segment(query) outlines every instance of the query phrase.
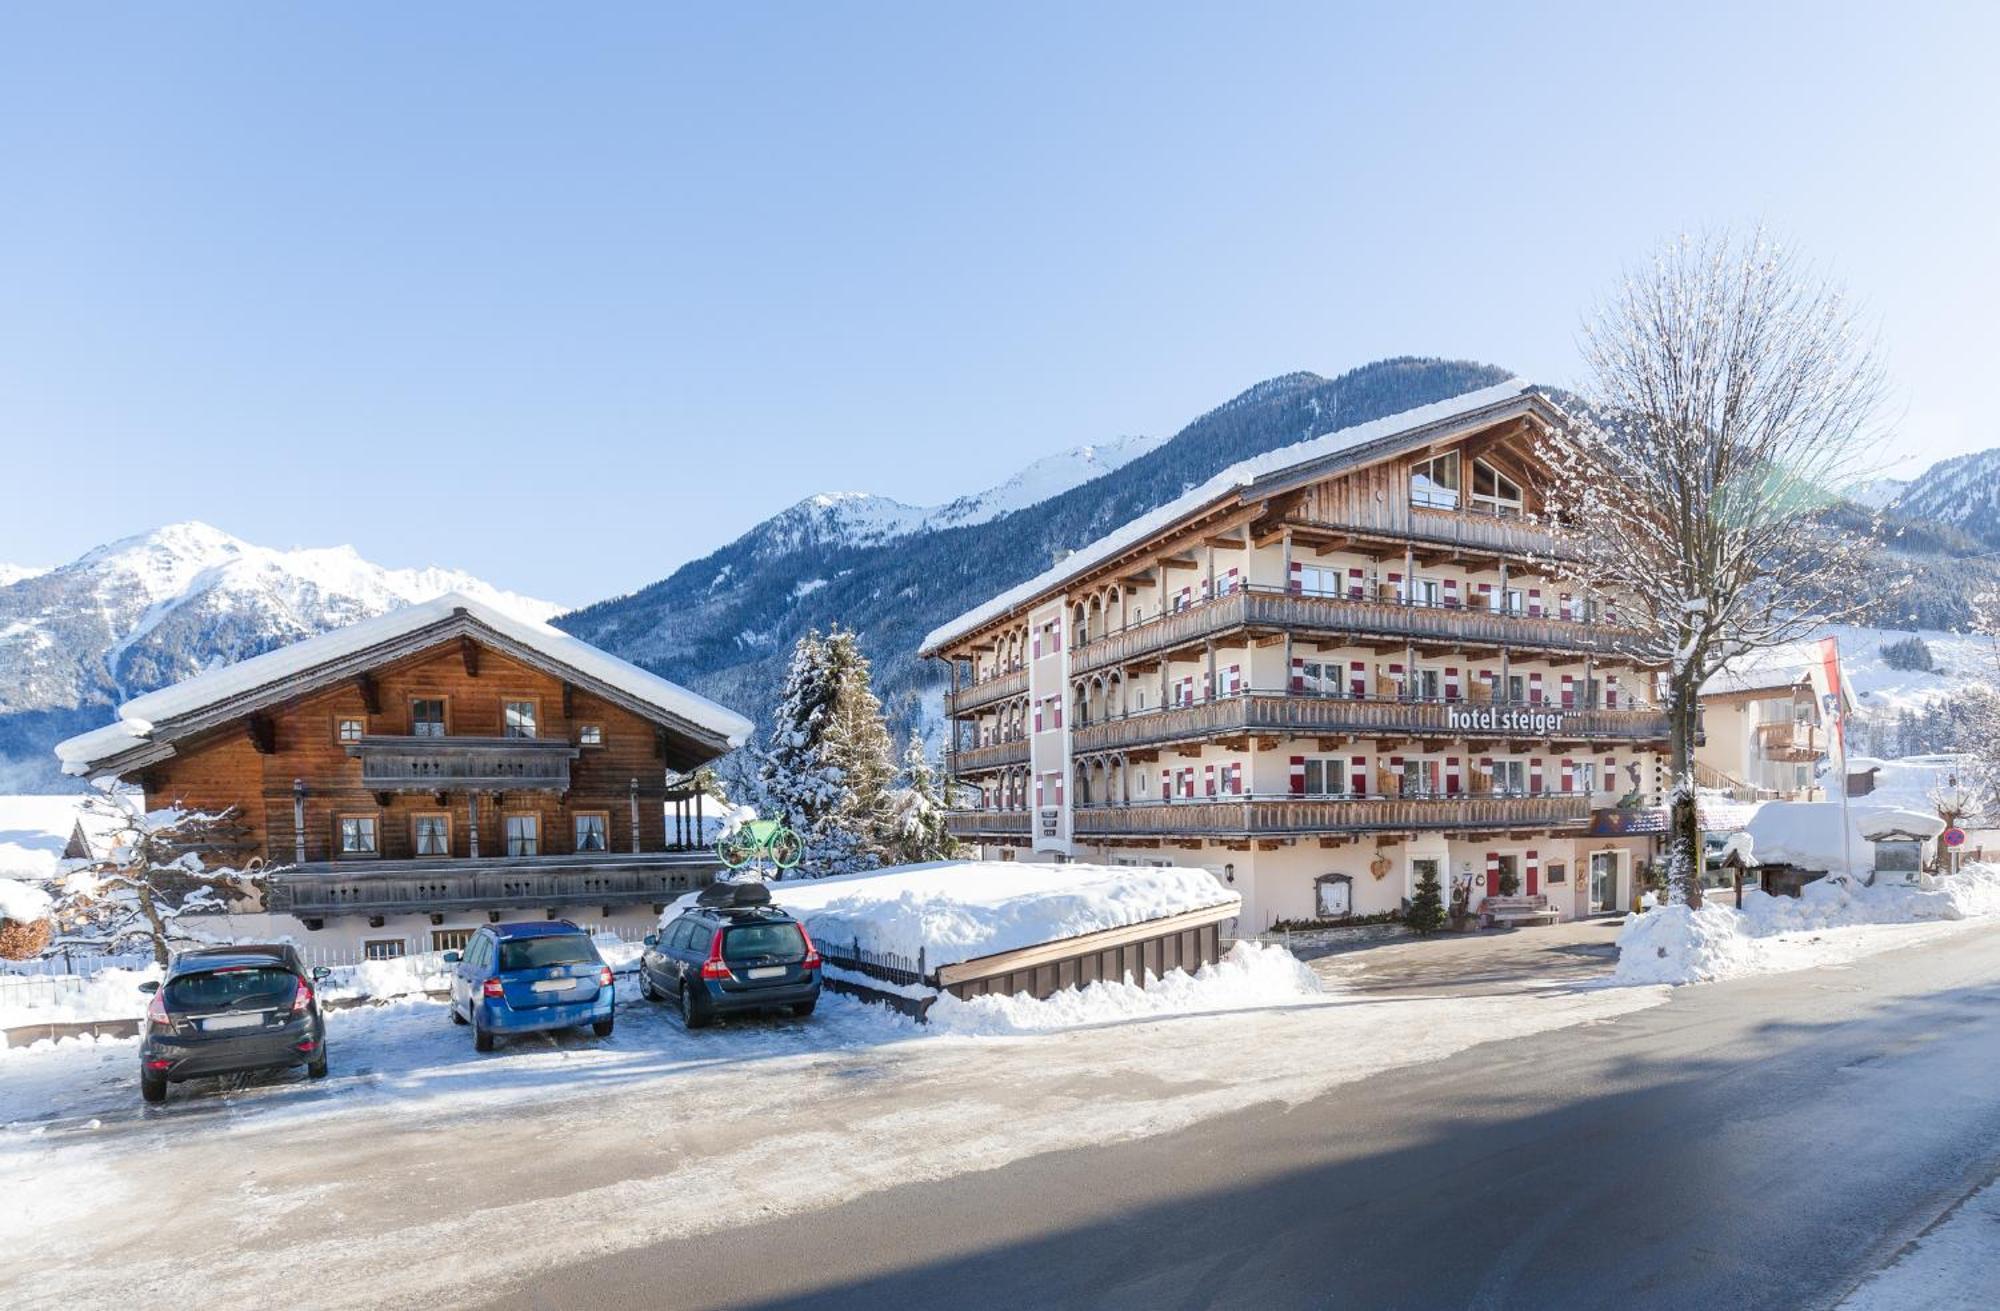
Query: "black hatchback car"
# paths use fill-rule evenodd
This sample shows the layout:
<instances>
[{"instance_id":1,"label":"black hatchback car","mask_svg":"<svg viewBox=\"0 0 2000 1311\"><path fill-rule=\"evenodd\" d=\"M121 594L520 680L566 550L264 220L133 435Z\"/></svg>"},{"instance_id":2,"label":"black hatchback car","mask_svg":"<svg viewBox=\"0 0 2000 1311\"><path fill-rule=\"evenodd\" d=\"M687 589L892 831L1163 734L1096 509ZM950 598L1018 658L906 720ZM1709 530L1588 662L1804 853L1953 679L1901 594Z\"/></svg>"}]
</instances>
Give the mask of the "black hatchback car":
<instances>
[{"instance_id":1,"label":"black hatchback car","mask_svg":"<svg viewBox=\"0 0 2000 1311\"><path fill-rule=\"evenodd\" d=\"M296 948L286 945L234 945L182 951L171 958L163 981L140 985L151 997L143 1026L140 1054L142 1095L147 1102L164 1102L168 1084L202 1076L304 1065L310 1078L323 1078L328 1070L324 1022L313 984L329 973L322 966L308 970Z\"/></svg>"},{"instance_id":2,"label":"black hatchback car","mask_svg":"<svg viewBox=\"0 0 2000 1311\"><path fill-rule=\"evenodd\" d=\"M821 987L822 961L805 928L787 912L767 904L696 905L655 934L647 935L639 970L642 995L655 1001L672 996L688 1029L705 1027L720 1015L783 1008L799 1018L813 1013Z\"/></svg>"}]
</instances>

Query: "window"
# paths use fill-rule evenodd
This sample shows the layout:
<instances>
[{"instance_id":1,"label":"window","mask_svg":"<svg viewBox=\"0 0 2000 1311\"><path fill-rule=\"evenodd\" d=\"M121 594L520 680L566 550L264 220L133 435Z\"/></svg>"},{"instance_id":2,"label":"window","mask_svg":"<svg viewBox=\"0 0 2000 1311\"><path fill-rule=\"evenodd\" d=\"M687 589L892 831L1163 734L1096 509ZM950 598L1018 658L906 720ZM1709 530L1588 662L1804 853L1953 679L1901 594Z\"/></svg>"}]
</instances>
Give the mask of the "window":
<instances>
[{"instance_id":1,"label":"window","mask_svg":"<svg viewBox=\"0 0 2000 1311\"><path fill-rule=\"evenodd\" d=\"M1295 570L1300 583L1300 591L1307 595L1335 596L1341 594L1341 570L1311 565L1296 565Z\"/></svg>"},{"instance_id":2,"label":"window","mask_svg":"<svg viewBox=\"0 0 2000 1311\"><path fill-rule=\"evenodd\" d=\"M1482 460L1474 460L1473 466L1472 500L1477 507L1496 513L1520 512L1523 505L1522 493L1519 486Z\"/></svg>"},{"instance_id":3,"label":"window","mask_svg":"<svg viewBox=\"0 0 2000 1311\"><path fill-rule=\"evenodd\" d=\"M372 856L378 854L376 817L371 816L340 816L338 822L339 854L343 856Z\"/></svg>"},{"instance_id":4,"label":"window","mask_svg":"<svg viewBox=\"0 0 2000 1311\"><path fill-rule=\"evenodd\" d=\"M467 928L455 928L451 929L433 929L430 935L432 951L463 951L467 946L475 930Z\"/></svg>"},{"instance_id":5,"label":"window","mask_svg":"<svg viewBox=\"0 0 2000 1311\"><path fill-rule=\"evenodd\" d=\"M604 739L602 725L594 724L583 724L579 726L579 745L590 747L603 745Z\"/></svg>"},{"instance_id":6,"label":"window","mask_svg":"<svg viewBox=\"0 0 2000 1311\"><path fill-rule=\"evenodd\" d=\"M364 941L364 960L385 960L403 958L406 954L406 942L402 939L378 939Z\"/></svg>"},{"instance_id":7,"label":"window","mask_svg":"<svg viewBox=\"0 0 2000 1311\"><path fill-rule=\"evenodd\" d=\"M537 735L536 722L536 704L532 701L506 701L503 708L504 736L510 738L532 738Z\"/></svg>"},{"instance_id":8,"label":"window","mask_svg":"<svg viewBox=\"0 0 2000 1311\"><path fill-rule=\"evenodd\" d=\"M421 856L435 856L448 857L451 853L449 818L446 814L416 814L412 819L412 834L414 854Z\"/></svg>"},{"instance_id":9,"label":"window","mask_svg":"<svg viewBox=\"0 0 2000 1311\"><path fill-rule=\"evenodd\" d=\"M607 815L602 813L582 813L574 816L574 851L579 852L604 852L608 850L608 832Z\"/></svg>"},{"instance_id":10,"label":"window","mask_svg":"<svg viewBox=\"0 0 2000 1311\"><path fill-rule=\"evenodd\" d=\"M1345 794L1347 776L1345 762L1339 758L1309 758L1304 762L1305 778L1305 794L1313 796L1337 796Z\"/></svg>"},{"instance_id":11,"label":"window","mask_svg":"<svg viewBox=\"0 0 2000 1311\"><path fill-rule=\"evenodd\" d=\"M1456 509L1460 502L1460 475L1459 454L1454 450L1414 464L1411 473L1411 501L1413 505L1452 509Z\"/></svg>"},{"instance_id":12,"label":"window","mask_svg":"<svg viewBox=\"0 0 2000 1311\"><path fill-rule=\"evenodd\" d=\"M1550 884L1561 884L1566 882L1566 864L1562 862L1552 862L1545 866L1545 879Z\"/></svg>"},{"instance_id":13,"label":"window","mask_svg":"<svg viewBox=\"0 0 2000 1311\"><path fill-rule=\"evenodd\" d=\"M507 815L505 821L507 856L535 856L539 854L539 820L537 815Z\"/></svg>"},{"instance_id":14,"label":"window","mask_svg":"<svg viewBox=\"0 0 2000 1311\"><path fill-rule=\"evenodd\" d=\"M411 700L411 735L418 737L445 737L445 701L440 698L421 698Z\"/></svg>"},{"instance_id":15,"label":"window","mask_svg":"<svg viewBox=\"0 0 2000 1311\"><path fill-rule=\"evenodd\" d=\"M365 735L366 727L364 720L357 718L342 718L337 721L337 740L344 743L358 741Z\"/></svg>"},{"instance_id":16,"label":"window","mask_svg":"<svg viewBox=\"0 0 2000 1311\"><path fill-rule=\"evenodd\" d=\"M597 962L599 957L588 935L580 932L512 939L499 945L499 969L504 972Z\"/></svg>"}]
</instances>

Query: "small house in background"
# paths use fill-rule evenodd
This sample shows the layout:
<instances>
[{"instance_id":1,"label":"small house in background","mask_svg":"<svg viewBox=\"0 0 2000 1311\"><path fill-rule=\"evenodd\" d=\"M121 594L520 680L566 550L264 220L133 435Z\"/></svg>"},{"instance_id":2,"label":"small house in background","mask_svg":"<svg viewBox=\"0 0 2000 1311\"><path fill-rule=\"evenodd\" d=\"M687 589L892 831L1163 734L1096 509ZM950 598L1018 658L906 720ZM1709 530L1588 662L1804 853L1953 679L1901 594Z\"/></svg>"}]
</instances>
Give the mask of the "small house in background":
<instances>
[{"instance_id":1,"label":"small house in background","mask_svg":"<svg viewBox=\"0 0 2000 1311\"><path fill-rule=\"evenodd\" d=\"M1755 663L1718 672L1705 682L1700 693L1703 736L1696 750L1697 784L1744 801L1770 799L1801 802L1826 799L1826 790L1815 775L1816 763L1829 749L1830 729L1824 717L1825 694L1823 666L1809 644L1799 644L1761 653Z\"/></svg>"},{"instance_id":2,"label":"small house in background","mask_svg":"<svg viewBox=\"0 0 2000 1311\"><path fill-rule=\"evenodd\" d=\"M1876 788L1877 777L1881 771L1881 765L1871 763L1864 765L1858 763L1851 763L1848 769L1846 782L1848 798L1866 797L1873 794Z\"/></svg>"},{"instance_id":3,"label":"small house in background","mask_svg":"<svg viewBox=\"0 0 2000 1311\"><path fill-rule=\"evenodd\" d=\"M1838 802L1772 802L1760 808L1745 827L1746 851L1739 845L1745 866L1755 866L1762 889L1772 894L1797 896L1804 884L1831 873L1845 872L1870 883L1912 881L1933 861L1936 841L1946 825L1937 816L1918 811L1884 806L1846 806L1846 836L1843 842L1843 806Z\"/></svg>"}]
</instances>

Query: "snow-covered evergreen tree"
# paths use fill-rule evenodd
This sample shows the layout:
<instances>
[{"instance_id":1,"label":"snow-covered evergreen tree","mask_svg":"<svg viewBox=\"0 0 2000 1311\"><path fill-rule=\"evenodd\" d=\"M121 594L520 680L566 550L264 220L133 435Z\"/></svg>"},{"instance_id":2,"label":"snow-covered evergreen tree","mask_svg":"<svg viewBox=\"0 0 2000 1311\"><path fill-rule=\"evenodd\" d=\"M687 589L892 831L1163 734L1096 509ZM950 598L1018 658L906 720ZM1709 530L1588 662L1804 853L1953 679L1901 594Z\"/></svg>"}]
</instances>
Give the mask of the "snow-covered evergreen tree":
<instances>
[{"instance_id":1,"label":"snow-covered evergreen tree","mask_svg":"<svg viewBox=\"0 0 2000 1311\"><path fill-rule=\"evenodd\" d=\"M893 795L897 857L901 863L918 863L949 859L958 854L958 845L948 832L936 772L925 752L919 735L912 733L903 758L902 784Z\"/></svg>"},{"instance_id":2,"label":"snow-covered evergreen tree","mask_svg":"<svg viewBox=\"0 0 2000 1311\"><path fill-rule=\"evenodd\" d=\"M836 629L824 638L811 631L796 643L766 749L760 753L758 780L762 806L800 836L806 850L799 872L811 875L847 873L878 867L892 848L898 833L891 794L895 778L890 741L880 707L870 685L869 666L852 633Z\"/></svg>"},{"instance_id":3,"label":"snow-covered evergreen tree","mask_svg":"<svg viewBox=\"0 0 2000 1311\"><path fill-rule=\"evenodd\" d=\"M1630 656L1666 671L1673 778L1667 867L1674 896L1698 902L1700 839L1692 775L1700 686L1737 656L1809 635L1856 604L1850 582L1863 562L1864 542L1830 529L1819 514L1858 474L1854 461L1877 407L1882 375L1841 292L1757 234L1740 244L1725 236L1673 244L1627 280L1619 296L1587 327L1588 409L1546 436L1539 456L1554 473L1546 518L1557 543L1549 569L1615 601L1618 621L1640 630L1624 644Z\"/></svg>"}]
</instances>

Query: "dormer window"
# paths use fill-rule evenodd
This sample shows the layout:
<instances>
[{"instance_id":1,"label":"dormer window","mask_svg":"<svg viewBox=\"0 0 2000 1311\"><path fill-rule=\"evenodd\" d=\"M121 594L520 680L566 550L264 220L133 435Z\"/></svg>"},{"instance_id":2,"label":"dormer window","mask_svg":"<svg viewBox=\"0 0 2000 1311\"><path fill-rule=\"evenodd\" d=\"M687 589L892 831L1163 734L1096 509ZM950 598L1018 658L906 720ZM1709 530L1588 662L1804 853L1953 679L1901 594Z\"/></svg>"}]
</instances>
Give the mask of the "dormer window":
<instances>
[{"instance_id":1,"label":"dormer window","mask_svg":"<svg viewBox=\"0 0 2000 1311\"><path fill-rule=\"evenodd\" d=\"M1459 508L1461 485L1459 452L1451 451L1414 463L1411 472L1410 492L1412 505L1448 509Z\"/></svg>"}]
</instances>

